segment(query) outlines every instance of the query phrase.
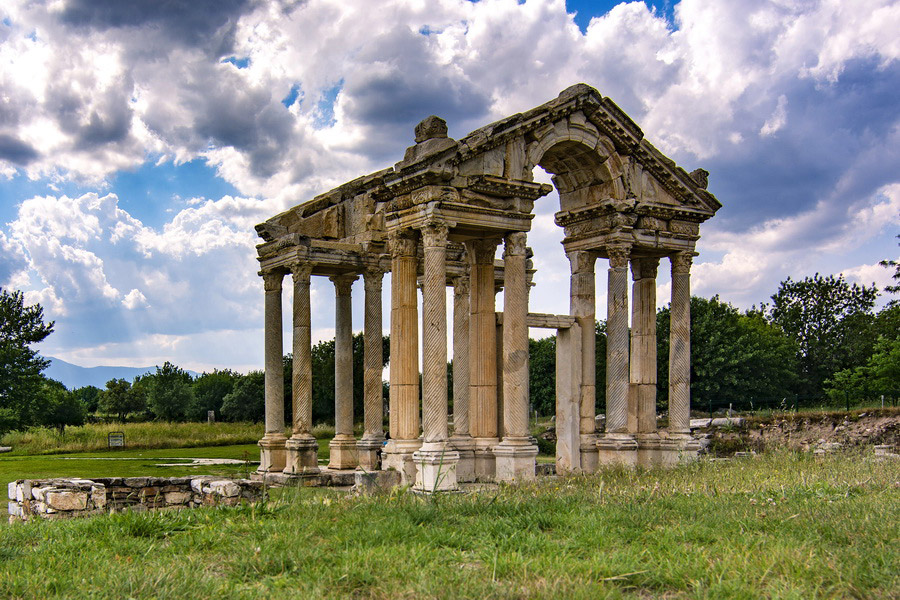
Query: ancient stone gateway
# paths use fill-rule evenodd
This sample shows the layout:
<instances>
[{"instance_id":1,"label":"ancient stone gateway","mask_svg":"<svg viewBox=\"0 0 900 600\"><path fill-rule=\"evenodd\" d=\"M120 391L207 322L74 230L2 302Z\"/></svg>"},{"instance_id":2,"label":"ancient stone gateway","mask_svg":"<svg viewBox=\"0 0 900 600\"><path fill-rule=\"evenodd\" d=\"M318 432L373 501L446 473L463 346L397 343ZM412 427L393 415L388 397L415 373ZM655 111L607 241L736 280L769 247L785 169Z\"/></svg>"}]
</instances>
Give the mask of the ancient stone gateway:
<instances>
[{"instance_id":1,"label":"ancient stone gateway","mask_svg":"<svg viewBox=\"0 0 900 600\"><path fill-rule=\"evenodd\" d=\"M460 481L534 478L537 449L528 435L528 327L550 327L558 330L557 400L558 470L591 473L601 464L665 464L692 457L698 448L689 435L690 321L690 268L700 225L722 205L706 190L706 171L685 172L643 138L642 130L610 100L584 84L571 87L546 104L483 127L458 141L448 138L445 121L431 116L415 127L415 143L395 166L347 183L257 225L264 242L257 247L265 289L266 430L261 445L261 471L311 476L318 471L315 440L311 434L310 276L328 276L334 283L336 295L336 435L331 444L330 469L394 469L421 491L454 490ZM536 164L551 173L561 201L556 221L565 231L563 246L571 265L570 315L540 315L527 312L530 269L526 244L534 202L553 188L532 181ZM669 428L656 430L656 273L662 257L670 258L672 275ZM595 426L595 259L608 259L606 430L598 436ZM365 297L364 436L353 439L350 288L362 274ZM288 273L293 282L293 425L290 439L284 437L281 311L282 283ZM384 445L381 387L382 277L391 271L389 441ZM454 435L448 428L446 286L454 287ZM423 327L423 371L420 409L418 327ZM628 266L633 278L631 328L628 313ZM503 312L496 312L495 292L504 289ZM417 306L418 283L423 289L421 324ZM503 243L503 261L495 260L496 249Z\"/></svg>"}]
</instances>

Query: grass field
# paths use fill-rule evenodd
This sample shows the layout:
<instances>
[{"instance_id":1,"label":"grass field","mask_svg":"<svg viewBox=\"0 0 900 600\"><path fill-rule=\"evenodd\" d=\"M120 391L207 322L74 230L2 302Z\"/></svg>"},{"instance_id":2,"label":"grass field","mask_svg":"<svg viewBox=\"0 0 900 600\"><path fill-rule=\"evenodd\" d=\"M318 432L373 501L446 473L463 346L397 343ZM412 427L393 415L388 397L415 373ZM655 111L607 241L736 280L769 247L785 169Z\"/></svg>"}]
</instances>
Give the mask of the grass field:
<instances>
[{"instance_id":1,"label":"grass field","mask_svg":"<svg viewBox=\"0 0 900 600\"><path fill-rule=\"evenodd\" d=\"M729 462L707 461L671 470L607 471L595 476L543 480L529 485L500 487L472 493L423 498L401 492L375 497L354 497L323 489L277 490L268 505L235 509L203 509L173 513L115 515L67 522L42 522L0 527L0 598L19 598L669 598L897 598L900 594L900 465L898 461L876 462L869 455L843 454L816 460L811 455L782 452Z\"/></svg>"}]
</instances>

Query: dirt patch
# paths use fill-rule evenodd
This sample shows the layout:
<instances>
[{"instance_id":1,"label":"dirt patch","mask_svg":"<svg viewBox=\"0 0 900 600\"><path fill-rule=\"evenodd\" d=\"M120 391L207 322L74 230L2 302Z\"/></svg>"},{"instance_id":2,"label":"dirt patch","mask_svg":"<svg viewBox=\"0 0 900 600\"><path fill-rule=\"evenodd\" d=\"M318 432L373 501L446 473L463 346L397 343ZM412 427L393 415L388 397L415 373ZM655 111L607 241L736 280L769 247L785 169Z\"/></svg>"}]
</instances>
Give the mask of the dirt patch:
<instances>
[{"instance_id":1,"label":"dirt patch","mask_svg":"<svg viewBox=\"0 0 900 600\"><path fill-rule=\"evenodd\" d=\"M811 450L828 445L839 444L841 448L857 448L866 446L889 445L896 447L900 444L900 409L894 408L843 413L790 414L766 418L753 417L745 420L741 428L706 428L694 433L707 437L709 453L719 456L726 456L738 451L755 451L760 452L777 448L785 448L795 450Z\"/></svg>"}]
</instances>

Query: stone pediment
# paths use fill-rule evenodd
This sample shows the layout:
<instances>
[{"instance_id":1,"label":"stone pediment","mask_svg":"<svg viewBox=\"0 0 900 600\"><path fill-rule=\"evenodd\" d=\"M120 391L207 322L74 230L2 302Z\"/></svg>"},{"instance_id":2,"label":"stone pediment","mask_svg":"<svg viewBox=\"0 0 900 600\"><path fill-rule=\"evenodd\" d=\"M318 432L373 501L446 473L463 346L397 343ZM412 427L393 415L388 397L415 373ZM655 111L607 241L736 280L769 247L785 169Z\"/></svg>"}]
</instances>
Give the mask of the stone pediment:
<instances>
[{"instance_id":1,"label":"stone pediment","mask_svg":"<svg viewBox=\"0 0 900 600\"><path fill-rule=\"evenodd\" d=\"M260 248L272 249L271 242L290 235L355 244L371 249L383 244L390 229L420 227L425 220L437 218L452 223L450 237L456 240L530 230L533 204L552 190L549 186L533 183L533 167L540 166L550 173L561 200L556 222L566 230L565 248L602 250L605 245L624 242L643 248L652 256L691 249L699 235L699 224L711 217L722 205L706 189L708 172L699 169L689 174L647 141L641 129L612 101L582 83L564 90L557 98L532 109L486 125L457 140L448 137L446 122L433 115L417 126L415 143L393 167L353 180L274 217L256 227L265 242Z\"/></svg>"}]
</instances>

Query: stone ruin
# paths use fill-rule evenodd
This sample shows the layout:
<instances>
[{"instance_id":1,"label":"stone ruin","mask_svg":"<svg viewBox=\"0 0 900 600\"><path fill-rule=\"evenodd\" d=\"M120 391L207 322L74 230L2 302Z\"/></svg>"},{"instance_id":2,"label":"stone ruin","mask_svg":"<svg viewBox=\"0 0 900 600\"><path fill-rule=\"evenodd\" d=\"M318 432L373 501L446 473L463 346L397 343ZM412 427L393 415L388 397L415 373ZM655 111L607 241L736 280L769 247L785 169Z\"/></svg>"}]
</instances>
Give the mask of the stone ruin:
<instances>
[{"instance_id":1,"label":"stone ruin","mask_svg":"<svg viewBox=\"0 0 900 600\"><path fill-rule=\"evenodd\" d=\"M63 478L36 480L19 480L8 483L8 510L10 522L25 521L35 518L58 519L121 512L144 512L150 510L175 510L206 506L235 506L245 502L257 502L263 499L264 489L263 482L208 476L165 478L158 477L98 478L87 479Z\"/></svg>"},{"instance_id":2,"label":"stone ruin","mask_svg":"<svg viewBox=\"0 0 900 600\"><path fill-rule=\"evenodd\" d=\"M415 142L395 166L355 179L256 225L263 242L257 248L265 290L265 434L261 441L261 474L283 473L298 478L318 476L317 443L311 433L312 407L310 277L330 277L336 291L336 435L330 443L330 470L394 470L418 491L453 490L466 481L513 481L534 478L537 449L528 431L528 327L557 329L556 469L561 473L590 473L607 464L645 465L670 464L695 457L698 446L690 435L690 270L700 225L722 206L706 189L708 173L701 169L688 174L649 143L638 126L610 100L585 84L569 87L550 102L483 127L458 140L449 138L446 122L430 116L415 127ZM562 244L571 266L569 315L530 314L528 304L531 269L527 239L534 203L553 189L532 179L535 165L550 172L561 202L554 221L566 231ZM672 286L668 429L658 431L656 413L656 274L661 257L670 259ZM595 422L595 261L608 259L606 430L598 435ZM353 436L351 288L362 274L365 299L364 346L364 434L359 441ZM293 420L291 437L283 435L282 284L289 273L293 286ZM391 271L389 437L385 443L382 397L382 277ZM453 432L448 425L446 287L453 286ZM423 373L420 407L419 326L422 330ZM628 313L628 269L632 275L631 328ZM495 312L495 293L504 290L502 312ZM417 304L417 287L423 290L421 322ZM499 244L503 244L503 260L494 259Z\"/></svg>"}]
</instances>

